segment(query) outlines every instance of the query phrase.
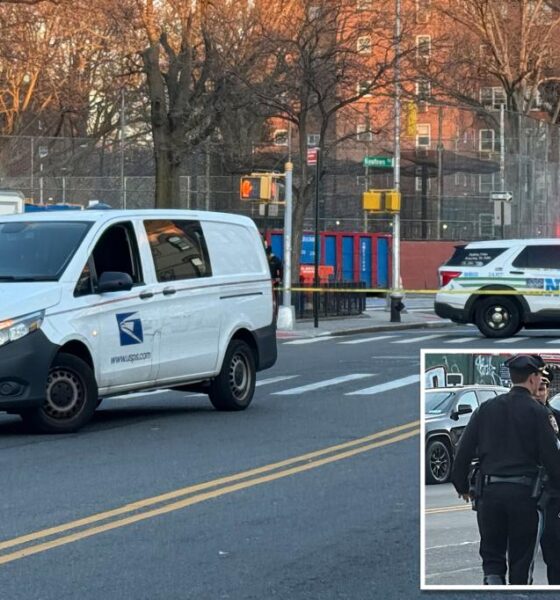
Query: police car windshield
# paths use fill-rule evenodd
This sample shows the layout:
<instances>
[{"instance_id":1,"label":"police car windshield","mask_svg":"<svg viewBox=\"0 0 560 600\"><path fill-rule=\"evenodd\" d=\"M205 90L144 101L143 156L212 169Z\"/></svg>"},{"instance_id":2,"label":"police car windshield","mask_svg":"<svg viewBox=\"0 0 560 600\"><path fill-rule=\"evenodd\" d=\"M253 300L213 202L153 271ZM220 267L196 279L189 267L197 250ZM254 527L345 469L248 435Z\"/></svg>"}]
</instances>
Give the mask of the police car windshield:
<instances>
[{"instance_id":1,"label":"police car windshield","mask_svg":"<svg viewBox=\"0 0 560 600\"><path fill-rule=\"evenodd\" d=\"M90 227L92 223L82 222L56 222L52 221L38 222L18 222L0 222L0 282L43 281L54 281L58 280Z\"/></svg>"},{"instance_id":2,"label":"police car windshield","mask_svg":"<svg viewBox=\"0 0 560 600\"><path fill-rule=\"evenodd\" d=\"M441 391L439 392L427 392L425 398L425 414L430 415L438 415L447 413L452 407L455 395L453 392L445 391Z\"/></svg>"}]
</instances>

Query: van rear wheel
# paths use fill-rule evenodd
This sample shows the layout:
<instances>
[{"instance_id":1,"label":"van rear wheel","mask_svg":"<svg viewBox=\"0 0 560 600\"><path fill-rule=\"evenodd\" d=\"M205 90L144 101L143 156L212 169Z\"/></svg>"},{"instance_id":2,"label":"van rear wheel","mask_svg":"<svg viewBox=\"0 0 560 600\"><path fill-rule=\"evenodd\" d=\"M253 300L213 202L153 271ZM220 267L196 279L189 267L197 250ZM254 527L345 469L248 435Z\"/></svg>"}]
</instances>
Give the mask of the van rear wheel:
<instances>
[{"instance_id":1,"label":"van rear wheel","mask_svg":"<svg viewBox=\"0 0 560 600\"><path fill-rule=\"evenodd\" d=\"M494 338L503 338L510 337L519 331L522 325L520 311L515 301L506 297L492 296L483 299L477 307L475 315L475 323L481 333L487 337Z\"/></svg>"},{"instance_id":2,"label":"van rear wheel","mask_svg":"<svg viewBox=\"0 0 560 600\"><path fill-rule=\"evenodd\" d=\"M76 431L90 420L98 404L98 395L97 386L93 372L89 365L79 358L71 354L61 353L54 358L47 378L44 403L35 409L27 411L22 415L23 420L36 431L44 433L67 433Z\"/></svg>"},{"instance_id":3,"label":"van rear wheel","mask_svg":"<svg viewBox=\"0 0 560 600\"><path fill-rule=\"evenodd\" d=\"M215 408L222 411L240 411L248 407L252 400L254 393L256 378L255 358L251 349L245 341L233 339L226 352L220 373L211 383L208 393L210 400Z\"/></svg>"}]
</instances>

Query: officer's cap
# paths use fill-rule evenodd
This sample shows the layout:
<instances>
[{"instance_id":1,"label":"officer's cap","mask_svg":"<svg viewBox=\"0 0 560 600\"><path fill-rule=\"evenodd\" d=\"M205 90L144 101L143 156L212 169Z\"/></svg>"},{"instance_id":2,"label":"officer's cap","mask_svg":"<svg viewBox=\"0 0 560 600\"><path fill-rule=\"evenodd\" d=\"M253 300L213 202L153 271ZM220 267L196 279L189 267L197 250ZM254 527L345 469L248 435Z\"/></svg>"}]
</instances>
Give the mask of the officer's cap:
<instances>
[{"instance_id":1,"label":"officer's cap","mask_svg":"<svg viewBox=\"0 0 560 600\"><path fill-rule=\"evenodd\" d=\"M538 372L542 372L546 365L543 359L538 355L528 355L520 354L512 357L505 361L504 365L511 370L520 371L525 371L529 373Z\"/></svg>"}]
</instances>

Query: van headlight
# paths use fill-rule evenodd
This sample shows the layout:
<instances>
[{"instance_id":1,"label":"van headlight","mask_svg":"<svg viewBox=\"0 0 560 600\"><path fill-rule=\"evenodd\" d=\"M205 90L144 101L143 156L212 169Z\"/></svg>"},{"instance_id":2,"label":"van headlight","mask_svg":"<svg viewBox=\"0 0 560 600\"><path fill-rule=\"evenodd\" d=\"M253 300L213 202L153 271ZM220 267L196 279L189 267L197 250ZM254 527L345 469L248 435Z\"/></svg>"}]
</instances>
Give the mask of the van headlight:
<instances>
[{"instance_id":1,"label":"van headlight","mask_svg":"<svg viewBox=\"0 0 560 600\"><path fill-rule=\"evenodd\" d=\"M6 344L17 340L39 329L42 324L44 316L44 311L38 312L16 318L3 321L0 321L0 347Z\"/></svg>"}]
</instances>

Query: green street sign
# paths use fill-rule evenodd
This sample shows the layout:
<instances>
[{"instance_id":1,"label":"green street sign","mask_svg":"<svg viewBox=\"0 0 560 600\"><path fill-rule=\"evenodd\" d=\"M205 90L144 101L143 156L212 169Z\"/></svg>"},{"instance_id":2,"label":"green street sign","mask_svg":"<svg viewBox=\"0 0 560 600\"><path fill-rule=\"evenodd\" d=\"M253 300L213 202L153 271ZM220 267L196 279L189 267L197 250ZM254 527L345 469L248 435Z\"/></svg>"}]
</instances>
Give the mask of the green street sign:
<instances>
[{"instance_id":1,"label":"green street sign","mask_svg":"<svg viewBox=\"0 0 560 600\"><path fill-rule=\"evenodd\" d=\"M365 156L363 163L364 167L392 168L394 167L394 160L392 157L376 156Z\"/></svg>"}]
</instances>

